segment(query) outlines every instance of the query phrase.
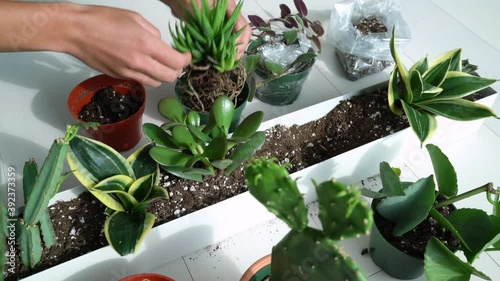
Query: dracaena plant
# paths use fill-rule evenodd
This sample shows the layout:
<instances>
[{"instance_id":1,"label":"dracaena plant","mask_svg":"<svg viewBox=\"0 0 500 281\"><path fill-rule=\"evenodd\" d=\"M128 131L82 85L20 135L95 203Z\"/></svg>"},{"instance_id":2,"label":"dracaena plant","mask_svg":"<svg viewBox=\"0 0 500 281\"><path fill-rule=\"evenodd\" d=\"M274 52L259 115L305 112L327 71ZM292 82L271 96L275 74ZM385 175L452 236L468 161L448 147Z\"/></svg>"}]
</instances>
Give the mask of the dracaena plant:
<instances>
[{"instance_id":1,"label":"dracaena plant","mask_svg":"<svg viewBox=\"0 0 500 281\"><path fill-rule=\"evenodd\" d=\"M385 161L380 164L380 172L383 189L378 192L363 190L364 195L380 200L375 206L376 212L386 219L394 223L393 236L399 237L414 230L420 223L427 219L432 218L442 230L437 233L451 232L460 242L457 248L450 248L443 243L439 237L434 236L428 242L424 256L424 269L427 279L431 281L462 280L469 280L472 274L487 280L492 280L487 276L474 268L472 264L483 251L500 251L500 214L498 210L500 189L494 189L492 182L458 195L457 176L453 166L446 155L436 145L428 144L426 148L430 156L434 170L434 174L413 182L401 182L399 178L398 169L392 168ZM486 204L491 203L494 210L493 214L489 215L483 210L468 208L457 208L449 216L445 217L439 212L440 209L475 195L485 193ZM454 254L462 251L467 261L463 261ZM444 198L439 200L440 195Z\"/></svg>"},{"instance_id":2,"label":"dracaena plant","mask_svg":"<svg viewBox=\"0 0 500 281\"><path fill-rule=\"evenodd\" d=\"M321 50L321 43L319 39L325 32L320 21L315 20L313 21L307 18L308 10L306 5L303 0L293 0L297 10L294 14L286 4L280 4L281 15L277 18L272 18L267 21L256 15L249 15L248 18L252 26L254 39L250 47L247 51L246 64L247 73L251 73L258 67L265 69L269 72L270 76L264 83L270 80L278 78L288 73L292 73L297 72L300 66L312 61ZM316 51L306 50L308 51L298 56L295 60L285 67L279 63L269 60L262 59L262 55L259 51L259 47L263 45L272 45L284 43L286 45L299 44L299 38L310 40L316 48Z\"/></svg>"},{"instance_id":3,"label":"dracaena plant","mask_svg":"<svg viewBox=\"0 0 500 281\"><path fill-rule=\"evenodd\" d=\"M290 176L284 166L279 165L275 159L258 158L251 161L245 166L245 177L250 193L270 211L289 226L291 230L272 250L270 281L282 280L283 276L292 276L291 272L301 274L300 280L335 280L368 280L361 268L349 257L342 250L339 243L343 239L367 233L373 222L371 209L362 198L360 190L354 185L344 185L333 180L328 181L318 184L313 181L317 193L319 208L319 219L323 229L318 229L308 226L308 211L302 195L298 189L296 182ZM310 263L305 261L321 254L321 259L317 259Z\"/></svg>"},{"instance_id":4,"label":"dracaena plant","mask_svg":"<svg viewBox=\"0 0 500 281\"><path fill-rule=\"evenodd\" d=\"M168 194L167 190L159 186L159 165L149 157L149 152L153 144L147 144L126 158L109 146L97 141L77 135L69 143L69 148L67 157L68 163L77 179L106 207L107 218L104 224L104 231L107 241L116 252L122 256L136 252L147 234L152 228L156 217L146 210L151 202L158 199L168 200Z\"/></svg>"},{"instance_id":5,"label":"dracaena plant","mask_svg":"<svg viewBox=\"0 0 500 281\"><path fill-rule=\"evenodd\" d=\"M244 1L239 1L230 15L226 15L228 0L214 0L211 7L208 0L202 0L199 7L195 1L191 0L191 7L185 7L185 17L170 30L173 40L173 47L181 52L191 52L192 61L177 83L179 87L189 98L183 100L189 108L203 112L209 112L213 102L218 96L228 96L234 104L243 89L246 79L246 73L240 62L242 61L238 57L238 44L237 39L243 32L246 27L234 30Z\"/></svg>"},{"instance_id":6,"label":"dracaena plant","mask_svg":"<svg viewBox=\"0 0 500 281\"><path fill-rule=\"evenodd\" d=\"M390 108L393 113L400 115L404 113L408 119L410 125L422 143L429 139L435 132L437 128L437 122L434 116L442 116L453 120L464 121L475 120L490 117L497 117L491 108L465 99L464 97L483 89L496 82L498 80L479 77L465 72L462 63L462 53L461 49L450 50L431 61L426 57L418 61L408 70L402 62L396 48L393 31L390 46L391 53L396 65L390 76L388 88L388 99ZM465 70L470 71L470 67Z\"/></svg>"},{"instance_id":7,"label":"dracaena plant","mask_svg":"<svg viewBox=\"0 0 500 281\"><path fill-rule=\"evenodd\" d=\"M202 182L205 175L214 175L215 169L224 170L228 175L236 169L262 146L265 139L265 133L257 131L263 119L263 112L259 111L253 113L246 117L235 129L230 137L229 130L234 113L235 107L228 97L222 96L217 98L209 114L207 124L203 125L200 122L200 115L195 111L190 111L186 114L181 103L175 98L168 97L161 100L158 105L159 113L170 121L160 126L150 123L143 124L143 131L147 138L156 145L149 152L152 158L166 171L172 174L183 178Z\"/></svg>"}]
</instances>

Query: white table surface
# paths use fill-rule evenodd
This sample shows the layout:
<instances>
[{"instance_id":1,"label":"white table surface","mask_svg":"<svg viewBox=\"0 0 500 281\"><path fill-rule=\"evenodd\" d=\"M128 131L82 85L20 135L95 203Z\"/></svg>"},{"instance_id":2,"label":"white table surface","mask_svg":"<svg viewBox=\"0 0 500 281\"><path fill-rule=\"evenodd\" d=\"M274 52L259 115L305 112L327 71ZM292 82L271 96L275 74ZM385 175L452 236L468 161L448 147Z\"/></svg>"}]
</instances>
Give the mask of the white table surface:
<instances>
[{"instance_id":1,"label":"white table surface","mask_svg":"<svg viewBox=\"0 0 500 281\"><path fill-rule=\"evenodd\" d=\"M23 163L33 157L40 165L54 139L63 135L66 124L75 123L66 107L67 95L76 84L98 73L69 55L49 52L0 53L0 185L4 187L7 168L14 167L20 180ZM459 47L463 48L463 58L468 58L471 63L479 65L479 75L500 79L500 38L498 34L500 2L496 0L423 0L419 1L401 0L403 17L409 25L412 33L412 41L402 52L404 61L409 65L427 54L431 58L451 49ZM238 280L244 270L255 260L269 252L272 247L288 230L280 221L271 221L223 241L215 241L213 246L189 254L160 268L142 270L160 272L171 276L180 281ZM323 51L305 84L299 99L292 105L279 107L267 105L255 100L247 105L243 115L262 109L267 120L343 94L353 92L388 79L389 69L354 82L346 79L331 46L323 40ZM458 172L460 189L469 189L489 181L500 184L500 175L497 162L500 157L500 120L488 119L477 134L442 148L449 157ZM133 1L129 0L79 0L73 2L116 6L137 11L159 28L165 41L170 42L167 23L173 19L168 9L156 0ZM366 237L345 242L346 249L361 265L372 280L392 280L375 266L368 257L359 255L360 250L368 245ZM165 96L173 96L173 84L166 83L157 88L148 88L148 99L143 122L161 123L162 119L156 111L156 105L159 99ZM288 3L293 10L293 1L245 0L243 14L257 14L267 18L266 12L279 15L278 3ZM475 265L495 280L500 280L500 253L490 253L482 256ZM333 1L305 0L308 5L311 18L318 19L327 27ZM416 165L408 163L407 174L422 177L431 173L428 160L424 159ZM114 269L117 278L132 272L126 268ZM77 185L73 177L64 183L63 190ZM472 207L485 208L479 200L472 200ZM500 114L500 102L498 98L493 107ZM500 82L492 87L499 92ZM18 181L19 190L22 184Z\"/></svg>"}]
</instances>

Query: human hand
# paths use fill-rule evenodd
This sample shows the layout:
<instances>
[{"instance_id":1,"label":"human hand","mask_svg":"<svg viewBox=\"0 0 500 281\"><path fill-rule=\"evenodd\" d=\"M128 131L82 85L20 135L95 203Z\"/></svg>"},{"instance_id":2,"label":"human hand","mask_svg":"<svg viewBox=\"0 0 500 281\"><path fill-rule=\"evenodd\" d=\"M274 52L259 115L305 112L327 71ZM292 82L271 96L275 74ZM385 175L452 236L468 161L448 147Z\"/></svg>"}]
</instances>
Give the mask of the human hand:
<instances>
[{"instance_id":1,"label":"human hand","mask_svg":"<svg viewBox=\"0 0 500 281\"><path fill-rule=\"evenodd\" d=\"M173 82L178 78L182 71L191 61L191 55L187 53L180 53L161 40L159 30L137 13L131 11L115 8L100 6L87 6L75 5L73 14L68 16L77 29L73 29L67 48L67 52L73 55L91 67L113 77L132 79L144 84L156 87L160 85L162 81Z\"/></svg>"}]
</instances>

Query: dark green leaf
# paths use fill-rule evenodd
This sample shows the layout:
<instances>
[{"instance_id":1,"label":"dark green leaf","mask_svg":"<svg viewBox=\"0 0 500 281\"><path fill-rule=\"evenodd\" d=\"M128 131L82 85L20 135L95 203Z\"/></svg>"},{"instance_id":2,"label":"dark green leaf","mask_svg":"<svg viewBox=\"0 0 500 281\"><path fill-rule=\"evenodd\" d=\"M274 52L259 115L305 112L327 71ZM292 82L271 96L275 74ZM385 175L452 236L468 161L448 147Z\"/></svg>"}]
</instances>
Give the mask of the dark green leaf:
<instances>
[{"instance_id":1,"label":"dark green leaf","mask_svg":"<svg viewBox=\"0 0 500 281\"><path fill-rule=\"evenodd\" d=\"M155 175L154 180L155 183L158 183L159 179L159 167L157 163L151 158L149 153L150 149L154 146L153 143L149 143L140 148L127 158L127 160L132 168L136 179L140 178L146 175L153 174Z\"/></svg>"},{"instance_id":2,"label":"dark green leaf","mask_svg":"<svg viewBox=\"0 0 500 281\"><path fill-rule=\"evenodd\" d=\"M424 83L422 79L421 74L417 71L415 71L410 73L410 80L412 91L412 95L410 96L411 100L406 100L407 103L413 103L423 99L422 94L424 87Z\"/></svg>"},{"instance_id":3,"label":"dark green leaf","mask_svg":"<svg viewBox=\"0 0 500 281\"><path fill-rule=\"evenodd\" d=\"M221 159L223 160L219 160L213 161L211 162L212 166L218 169L222 169L220 170L226 169L229 165L233 163L233 161L229 159Z\"/></svg>"},{"instance_id":4,"label":"dark green leaf","mask_svg":"<svg viewBox=\"0 0 500 281\"><path fill-rule=\"evenodd\" d=\"M292 44L297 40L298 30L289 30L287 31L283 31L282 33L285 38L285 44L288 45Z\"/></svg>"},{"instance_id":5,"label":"dark green leaf","mask_svg":"<svg viewBox=\"0 0 500 281\"><path fill-rule=\"evenodd\" d=\"M405 196L388 197L381 200L377 207L377 212L383 216L396 224L393 233L394 236L400 236L411 230L426 218L435 201L435 186L433 176L431 176L419 180L404 190L406 194Z\"/></svg>"},{"instance_id":6,"label":"dark green leaf","mask_svg":"<svg viewBox=\"0 0 500 281\"><path fill-rule=\"evenodd\" d=\"M187 126L192 135L196 137L196 138L204 143L208 143L213 139L204 133L200 127L193 126L189 124ZM196 139L195 142L197 142Z\"/></svg>"},{"instance_id":7,"label":"dark green leaf","mask_svg":"<svg viewBox=\"0 0 500 281\"><path fill-rule=\"evenodd\" d=\"M116 212L107 218L104 225L105 235L109 243L115 251L122 256L134 253L138 250L147 233L151 230L155 220L155 216L150 213L136 212L132 213Z\"/></svg>"},{"instance_id":8,"label":"dark green leaf","mask_svg":"<svg viewBox=\"0 0 500 281\"><path fill-rule=\"evenodd\" d=\"M410 68L409 72L411 73L416 70L417 71L420 73L424 73L428 68L428 60L427 56L417 62Z\"/></svg>"},{"instance_id":9,"label":"dark green leaf","mask_svg":"<svg viewBox=\"0 0 500 281\"><path fill-rule=\"evenodd\" d=\"M403 191L401 183L399 177L390 166L387 162L381 162L380 165L380 172L383 189L382 188L382 193L386 194L388 196L403 196L406 194Z\"/></svg>"},{"instance_id":10,"label":"dark green leaf","mask_svg":"<svg viewBox=\"0 0 500 281\"><path fill-rule=\"evenodd\" d=\"M226 138L222 137L217 137L219 138L214 138L208 145L205 149L202 155L202 156L206 157L211 160L219 160L224 159L227 153L228 149L228 143Z\"/></svg>"},{"instance_id":11,"label":"dark green leaf","mask_svg":"<svg viewBox=\"0 0 500 281\"><path fill-rule=\"evenodd\" d=\"M292 67L301 63L306 62L312 59L314 59L317 55L314 53L305 53L300 55L299 55L291 65L290 67Z\"/></svg>"},{"instance_id":12,"label":"dark green leaf","mask_svg":"<svg viewBox=\"0 0 500 281\"><path fill-rule=\"evenodd\" d=\"M402 94L399 89L398 82L398 72L396 67L391 73L388 88L388 100L389 106L392 112L397 115L402 115L403 111L397 106L396 102L401 100Z\"/></svg>"},{"instance_id":13,"label":"dark green leaf","mask_svg":"<svg viewBox=\"0 0 500 281\"><path fill-rule=\"evenodd\" d=\"M492 280L483 273L478 271L470 265L462 261L457 257L441 242L437 238L433 237L427 245L424 257L424 265L425 275L428 281L466 281L470 280L471 273L486 280Z\"/></svg>"},{"instance_id":14,"label":"dark green leaf","mask_svg":"<svg viewBox=\"0 0 500 281\"><path fill-rule=\"evenodd\" d=\"M278 76L282 75L284 73L284 69L280 64L268 61L265 61L266 66L269 71L275 75Z\"/></svg>"},{"instance_id":15,"label":"dark green leaf","mask_svg":"<svg viewBox=\"0 0 500 281\"><path fill-rule=\"evenodd\" d=\"M245 64L246 72L249 73L253 73L259 64L261 59L261 56L257 54L246 55Z\"/></svg>"},{"instance_id":16,"label":"dark green leaf","mask_svg":"<svg viewBox=\"0 0 500 281\"><path fill-rule=\"evenodd\" d=\"M141 202L148 198L153 188L154 184L154 175L150 174L137 179L129 188L128 193L134 197L138 202Z\"/></svg>"},{"instance_id":17,"label":"dark green leaf","mask_svg":"<svg viewBox=\"0 0 500 281\"><path fill-rule=\"evenodd\" d=\"M185 149L189 149L191 150L194 155L195 153L192 148L197 144L194 140L194 139L191 133L187 127L183 125L179 125L172 128L172 136L176 142L181 147Z\"/></svg>"},{"instance_id":18,"label":"dark green leaf","mask_svg":"<svg viewBox=\"0 0 500 281\"><path fill-rule=\"evenodd\" d=\"M426 148L430 156L434 170L434 173L438 187L439 192L443 194L448 197L454 196L457 194L458 190L457 175L453 166L448 158L440 149L440 148L432 144L427 144Z\"/></svg>"},{"instance_id":19,"label":"dark green leaf","mask_svg":"<svg viewBox=\"0 0 500 281\"><path fill-rule=\"evenodd\" d=\"M480 119L490 117L497 117L494 111L490 108L484 105L470 101L462 99L458 99L454 100L430 101L417 105L424 109L433 114L445 117L453 120L462 121L468 121Z\"/></svg>"},{"instance_id":20,"label":"dark green leaf","mask_svg":"<svg viewBox=\"0 0 500 281\"><path fill-rule=\"evenodd\" d=\"M238 126L234 131L231 137L234 138L246 138L250 137L253 133L255 133L260 126L262 122L263 118L264 115L262 111L255 111L244 119Z\"/></svg>"},{"instance_id":21,"label":"dark green leaf","mask_svg":"<svg viewBox=\"0 0 500 281\"><path fill-rule=\"evenodd\" d=\"M213 170L207 169L187 168L175 166L171 166L173 167L163 167L165 170L175 176L190 180L198 181L199 182L203 182L203 175L211 175L213 174Z\"/></svg>"},{"instance_id":22,"label":"dark green leaf","mask_svg":"<svg viewBox=\"0 0 500 281\"><path fill-rule=\"evenodd\" d=\"M219 96L215 101L211 113L213 116L217 127L224 133L224 137L228 135L230 126L234 115L235 107L232 101L226 96Z\"/></svg>"},{"instance_id":23,"label":"dark green leaf","mask_svg":"<svg viewBox=\"0 0 500 281\"><path fill-rule=\"evenodd\" d=\"M191 155L164 147L153 147L150 151L150 155L155 161L161 165L166 166L184 166L188 162L191 157Z\"/></svg>"},{"instance_id":24,"label":"dark green leaf","mask_svg":"<svg viewBox=\"0 0 500 281\"><path fill-rule=\"evenodd\" d=\"M437 123L436 119L432 116L428 114L419 112L409 105L401 100L405 114L407 117L411 127L416 134L422 144L429 139L433 135L437 129Z\"/></svg>"},{"instance_id":25,"label":"dark green leaf","mask_svg":"<svg viewBox=\"0 0 500 281\"><path fill-rule=\"evenodd\" d=\"M257 150L261 147L264 142L266 137L264 132L256 132L250 137L248 141L237 146L231 154L229 158L234 162L227 168L226 173L230 174L237 168L246 160L250 158L255 152Z\"/></svg>"},{"instance_id":26,"label":"dark green leaf","mask_svg":"<svg viewBox=\"0 0 500 281\"><path fill-rule=\"evenodd\" d=\"M143 124L143 130L144 134L150 141L155 143L157 145L172 148L178 148L179 146L173 138L165 130L154 124L150 123L147 123Z\"/></svg>"},{"instance_id":27,"label":"dark green leaf","mask_svg":"<svg viewBox=\"0 0 500 281\"><path fill-rule=\"evenodd\" d=\"M461 98L481 90L491 85L497 81L496 79L483 78L465 73L461 72L454 71L452 72L448 72L446 79L440 86L443 90L437 97L439 99L452 99Z\"/></svg>"}]
</instances>

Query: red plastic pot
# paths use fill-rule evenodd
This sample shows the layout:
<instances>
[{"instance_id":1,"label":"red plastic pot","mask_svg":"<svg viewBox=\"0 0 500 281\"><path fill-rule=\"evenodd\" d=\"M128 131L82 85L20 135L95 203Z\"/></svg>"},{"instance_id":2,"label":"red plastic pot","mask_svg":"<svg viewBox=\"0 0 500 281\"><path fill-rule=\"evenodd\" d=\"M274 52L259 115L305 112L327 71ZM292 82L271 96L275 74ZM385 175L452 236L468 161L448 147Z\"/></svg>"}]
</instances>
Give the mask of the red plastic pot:
<instances>
[{"instance_id":1,"label":"red plastic pot","mask_svg":"<svg viewBox=\"0 0 500 281\"><path fill-rule=\"evenodd\" d=\"M79 122L84 122L78 116L83 107L89 103L96 92L105 87L112 86L116 92L125 95L131 95L134 102L141 103L139 110L124 120L115 123L99 125L98 130L88 129L90 130L83 130L85 135L93 139L104 143L112 147L118 151L127 151L134 147L140 140L142 136L142 116L144 112L146 99L146 92L144 86L136 81L113 78L106 75L100 75L89 78L77 85L71 92L68 99L68 108L73 117Z\"/></svg>"},{"instance_id":2,"label":"red plastic pot","mask_svg":"<svg viewBox=\"0 0 500 281\"><path fill-rule=\"evenodd\" d=\"M175 280L163 275L158 274L154 273L143 273L141 274L137 274L122 278L118 281L175 281Z\"/></svg>"}]
</instances>

